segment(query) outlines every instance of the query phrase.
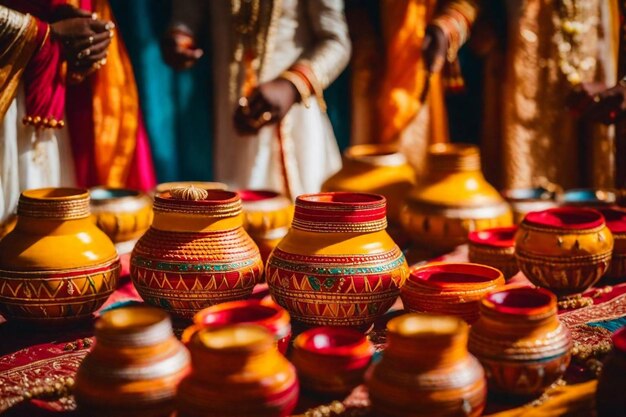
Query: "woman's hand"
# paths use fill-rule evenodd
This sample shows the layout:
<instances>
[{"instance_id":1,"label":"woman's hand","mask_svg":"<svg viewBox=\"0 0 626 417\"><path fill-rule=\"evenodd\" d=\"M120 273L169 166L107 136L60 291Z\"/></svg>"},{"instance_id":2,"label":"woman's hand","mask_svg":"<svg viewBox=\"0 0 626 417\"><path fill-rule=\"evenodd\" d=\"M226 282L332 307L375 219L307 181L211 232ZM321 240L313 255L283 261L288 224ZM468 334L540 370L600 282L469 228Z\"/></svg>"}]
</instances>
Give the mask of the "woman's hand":
<instances>
[{"instance_id":1,"label":"woman's hand","mask_svg":"<svg viewBox=\"0 0 626 417\"><path fill-rule=\"evenodd\" d=\"M196 47L196 43L192 34L184 28L176 27L166 33L161 44L162 55L166 63L177 70L183 70L192 67L203 55L203 50Z\"/></svg>"},{"instance_id":2,"label":"woman's hand","mask_svg":"<svg viewBox=\"0 0 626 417\"><path fill-rule=\"evenodd\" d=\"M441 71L446 61L446 58L448 46L448 41L445 34L442 29L435 25L429 25L426 30L422 46L422 55L425 67L430 73L437 73Z\"/></svg>"},{"instance_id":3,"label":"woman's hand","mask_svg":"<svg viewBox=\"0 0 626 417\"><path fill-rule=\"evenodd\" d=\"M265 125L277 123L286 115L289 110L299 99L299 94L296 88L290 81L280 78L259 85L250 97L241 97L234 115L234 121L237 131L242 134L255 134Z\"/></svg>"},{"instance_id":4,"label":"woman's hand","mask_svg":"<svg viewBox=\"0 0 626 417\"><path fill-rule=\"evenodd\" d=\"M86 71L106 58L107 54L107 50L113 36L114 23L90 17L76 17L62 20L55 23L51 24L51 34L62 42L64 54L69 66L70 70L77 72Z\"/></svg>"}]
</instances>

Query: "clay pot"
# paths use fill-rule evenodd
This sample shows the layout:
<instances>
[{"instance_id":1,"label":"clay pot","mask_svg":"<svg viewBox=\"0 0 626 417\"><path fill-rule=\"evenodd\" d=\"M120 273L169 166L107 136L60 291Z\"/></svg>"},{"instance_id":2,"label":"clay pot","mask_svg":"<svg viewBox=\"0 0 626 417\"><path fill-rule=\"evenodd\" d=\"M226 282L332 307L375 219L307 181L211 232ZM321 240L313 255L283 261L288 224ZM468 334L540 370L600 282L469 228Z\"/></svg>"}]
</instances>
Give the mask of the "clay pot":
<instances>
[{"instance_id":1,"label":"clay pot","mask_svg":"<svg viewBox=\"0 0 626 417\"><path fill-rule=\"evenodd\" d=\"M152 219L152 199L146 194L134 190L99 187L90 189L92 218L100 229L104 231L114 243L133 242L141 236L150 226Z\"/></svg>"},{"instance_id":2,"label":"clay pot","mask_svg":"<svg viewBox=\"0 0 626 417\"><path fill-rule=\"evenodd\" d=\"M257 190L240 190L238 192L243 202L244 228L258 246L263 260L266 261L270 253L278 243L287 233L293 217L293 206L291 201L287 198L273 191Z\"/></svg>"},{"instance_id":3,"label":"clay pot","mask_svg":"<svg viewBox=\"0 0 626 417\"><path fill-rule=\"evenodd\" d=\"M498 269L483 265L466 263L436 263L414 269L401 291L401 297L405 309L409 311L452 315L460 317L469 323L476 321L479 315L479 306L481 298L489 292L496 289L506 283L502 274Z\"/></svg>"},{"instance_id":4,"label":"clay pot","mask_svg":"<svg viewBox=\"0 0 626 417\"><path fill-rule=\"evenodd\" d=\"M190 369L190 357L185 347L174 336L170 319L163 310L145 306L121 307L108 311L96 322L95 329L96 343L92 351L88 353L78 369L74 391L78 405L85 415L122 416L169 416L174 409L177 385Z\"/></svg>"},{"instance_id":5,"label":"clay pot","mask_svg":"<svg viewBox=\"0 0 626 417\"><path fill-rule=\"evenodd\" d=\"M387 327L387 346L380 361L374 364L367 385L374 415L378 417L457 416L480 416L485 406L486 398L486 384L484 372L478 360L468 353L467 348L468 327L466 323L455 317L408 314L391 320Z\"/></svg>"},{"instance_id":6,"label":"clay pot","mask_svg":"<svg viewBox=\"0 0 626 417\"><path fill-rule=\"evenodd\" d=\"M561 205L574 206L578 206L592 208L607 207L616 203L616 195L613 191L596 189L570 189L559 195L557 200Z\"/></svg>"},{"instance_id":7,"label":"clay pot","mask_svg":"<svg viewBox=\"0 0 626 417\"><path fill-rule=\"evenodd\" d=\"M136 244L131 257L131 277L136 289L147 303L164 308L174 315L190 319L199 310L210 305L247 298L251 295L254 287L260 280L263 266L257 246L243 229L240 197L234 192L215 190L208 191L192 187L160 193L155 197L154 210L154 220L151 227Z\"/></svg>"},{"instance_id":8,"label":"clay pot","mask_svg":"<svg viewBox=\"0 0 626 417\"><path fill-rule=\"evenodd\" d=\"M405 197L415 182L415 174L405 157L395 145L352 145L344 151L342 169L337 173L329 178L322 186L322 192L362 192L381 194L387 199L388 221L393 224L399 224L400 211Z\"/></svg>"},{"instance_id":9,"label":"clay pot","mask_svg":"<svg viewBox=\"0 0 626 417\"><path fill-rule=\"evenodd\" d=\"M559 204L556 202L557 192L541 187L536 188L520 189L511 189L503 191L502 194L511 207L513 214L513 218L514 224L518 224L523 220L524 216L530 212L536 211L540 211L555 207Z\"/></svg>"},{"instance_id":10,"label":"clay pot","mask_svg":"<svg viewBox=\"0 0 626 417\"><path fill-rule=\"evenodd\" d=\"M618 207L607 207L598 209L605 219L606 224L612 235L614 240L613 250L609 267L605 275L606 278L610 279L612 283L623 282L626 278L626 210Z\"/></svg>"},{"instance_id":11,"label":"clay pot","mask_svg":"<svg viewBox=\"0 0 626 417\"><path fill-rule=\"evenodd\" d=\"M489 384L489 391L517 396L530 397L538 396L548 387L563 375L570 361L572 342L569 331L557 318L557 301L555 296L547 290L539 288L514 288L491 293L482 300L480 309L481 313L480 319L470 328L469 349L481 362L485 369Z\"/></svg>"},{"instance_id":12,"label":"clay pot","mask_svg":"<svg viewBox=\"0 0 626 417\"><path fill-rule=\"evenodd\" d=\"M183 336L183 341L187 342L195 332L202 328L222 327L222 326L246 323L259 325L265 328L273 334L279 351L284 355L287 351L292 334L289 315L286 310L271 301L246 300L244 301L233 301L212 306L197 312L193 319L195 326L190 326Z\"/></svg>"},{"instance_id":13,"label":"clay pot","mask_svg":"<svg viewBox=\"0 0 626 417\"><path fill-rule=\"evenodd\" d=\"M86 189L62 188L47 188L24 191L19 199L17 224L14 230L0 241L0 310L6 319L49 324L87 318L103 304L116 287L120 269L120 262L113 243L89 218L89 195Z\"/></svg>"},{"instance_id":14,"label":"clay pot","mask_svg":"<svg viewBox=\"0 0 626 417\"><path fill-rule=\"evenodd\" d=\"M601 214L595 210L572 207L563 207L529 213L520 225L515 241L515 254L520 268L526 277L535 285L549 289L560 297L581 293L598 281L608 268L613 248L613 238Z\"/></svg>"},{"instance_id":15,"label":"clay pot","mask_svg":"<svg viewBox=\"0 0 626 417\"><path fill-rule=\"evenodd\" d=\"M242 324L210 329L203 329L193 335L188 346L191 352L193 368L192 373L181 382L178 391L178 417L284 417L289 416L297 403L299 390L295 369L274 347L274 338L265 328L255 325Z\"/></svg>"},{"instance_id":16,"label":"clay pot","mask_svg":"<svg viewBox=\"0 0 626 417\"><path fill-rule=\"evenodd\" d=\"M175 188L186 188L192 186L203 189L208 190L227 190L227 185L223 183L217 182L195 181L177 181L175 182L171 182L161 183L156 186L154 190L155 194L163 193Z\"/></svg>"},{"instance_id":17,"label":"clay pot","mask_svg":"<svg viewBox=\"0 0 626 417\"><path fill-rule=\"evenodd\" d=\"M510 227L496 228L473 232L469 234L469 249L468 254L470 262L474 263L487 265L495 268L501 271L507 280L511 278L519 272L519 268L515 256L515 234L517 230L516 226Z\"/></svg>"},{"instance_id":18,"label":"clay pot","mask_svg":"<svg viewBox=\"0 0 626 417\"><path fill-rule=\"evenodd\" d=\"M267 263L266 278L272 298L280 305L288 310L293 320L309 326L345 326L368 327L393 305L409 272L404 255L386 232L385 199L380 195L360 193L321 193L299 196L296 201L295 215L290 231L271 254Z\"/></svg>"},{"instance_id":19,"label":"clay pot","mask_svg":"<svg viewBox=\"0 0 626 417\"><path fill-rule=\"evenodd\" d=\"M510 226L512 222L512 215L508 205L497 191L485 180L480 168L480 154L477 146L464 144L445 144L441 143L430 146L427 161L427 175L410 193L401 212L401 221L406 231L417 246L437 252L445 252L453 250L456 246L466 243L468 232L496 227Z\"/></svg>"},{"instance_id":20,"label":"clay pot","mask_svg":"<svg viewBox=\"0 0 626 417\"><path fill-rule=\"evenodd\" d=\"M332 327L319 327L301 333L294 341L294 349L291 359L298 372L298 377L303 388L319 394L338 396L346 395L363 382L364 374L370 363L374 350L373 346L366 336L359 332L351 329Z\"/></svg>"},{"instance_id":21,"label":"clay pot","mask_svg":"<svg viewBox=\"0 0 626 417\"><path fill-rule=\"evenodd\" d=\"M623 417L626 406L626 327L622 327L612 336L613 344L613 349L605 361L598 381L598 385L596 395L596 408L598 417Z\"/></svg>"}]
</instances>

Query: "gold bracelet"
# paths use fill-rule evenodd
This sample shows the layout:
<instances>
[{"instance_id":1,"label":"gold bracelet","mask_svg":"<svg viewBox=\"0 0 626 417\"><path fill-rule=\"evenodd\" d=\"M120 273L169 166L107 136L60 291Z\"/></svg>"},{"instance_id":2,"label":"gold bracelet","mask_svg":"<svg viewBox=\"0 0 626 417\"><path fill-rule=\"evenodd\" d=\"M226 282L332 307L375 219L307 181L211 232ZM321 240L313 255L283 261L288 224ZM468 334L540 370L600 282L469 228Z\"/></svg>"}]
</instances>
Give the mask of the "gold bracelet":
<instances>
[{"instance_id":1,"label":"gold bracelet","mask_svg":"<svg viewBox=\"0 0 626 417\"><path fill-rule=\"evenodd\" d=\"M309 99L311 94L310 89L307 83L297 72L288 70L282 73L279 77L285 79L293 84L300 95L301 101L306 108L310 107Z\"/></svg>"}]
</instances>

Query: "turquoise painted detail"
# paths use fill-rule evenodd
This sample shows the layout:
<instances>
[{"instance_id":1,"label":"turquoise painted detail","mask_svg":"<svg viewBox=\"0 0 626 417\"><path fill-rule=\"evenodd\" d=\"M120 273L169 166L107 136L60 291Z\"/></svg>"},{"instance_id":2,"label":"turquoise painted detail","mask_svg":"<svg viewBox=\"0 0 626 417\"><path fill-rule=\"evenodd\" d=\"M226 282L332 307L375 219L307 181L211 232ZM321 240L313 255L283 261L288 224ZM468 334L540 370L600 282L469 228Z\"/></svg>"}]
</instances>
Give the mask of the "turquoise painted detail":
<instances>
[{"instance_id":1,"label":"turquoise painted detail","mask_svg":"<svg viewBox=\"0 0 626 417\"><path fill-rule=\"evenodd\" d=\"M316 277L312 276L308 276L307 278L312 288L316 291L320 291L321 290L321 286L319 281Z\"/></svg>"},{"instance_id":2,"label":"turquoise painted detail","mask_svg":"<svg viewBox=\"0 0 626 417\"><path fill-rule=\"evenodd\" d=\"M159 262L139 257L132 257L132 266L141 267L160 271L189 273L200 272L227 272L252 266L257 263L257 259L253 259L225 264L200 264L164 262Z\"/></svg>"},{"instance_id":3,"label":"turquoise painted detail","mask_svg":"<svg viewBox=\"0 0 626 417\"><path fill-rule=\"evenodd\" d=\"M622 317L617 319L593 322L586 323L590 326L604 328L612 332L614 332L625 326L626 326L626 317Z\"/></svg>"},{"instance_id":4,"label":"turquoise painted detail","mask_svg":"<svg viewBox=\"0 0 626 417\"><path fill-rule=\"evenodd\" d=\"M270 260L269 266L285 270L314 275L338 275L342 276L380 274L393 270L401 266L405 261L405 256L401 254L398 258L394 259L386 264L373 266L345 267L324 267L297 263L286 261L275 257Z\"/></svg>"}]
</instances>

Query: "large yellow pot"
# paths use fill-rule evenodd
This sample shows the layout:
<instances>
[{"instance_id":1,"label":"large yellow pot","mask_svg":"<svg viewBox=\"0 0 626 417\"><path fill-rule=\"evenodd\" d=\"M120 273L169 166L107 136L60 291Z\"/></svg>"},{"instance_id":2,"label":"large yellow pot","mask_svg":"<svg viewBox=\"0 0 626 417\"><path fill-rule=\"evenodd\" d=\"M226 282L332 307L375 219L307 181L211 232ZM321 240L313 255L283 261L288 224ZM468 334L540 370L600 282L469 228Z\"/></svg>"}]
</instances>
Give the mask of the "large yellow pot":
<instances>
[{"instance_id":1,"label":"large yellow pot","mask_svg":"<svg viewBox=\"0 0 626 417\"><path fill-rule=\"evenodd\" d=\"M87 190L68 188L48 188L24 191L20 198L18 208L18 220L15 229L0 241L0 309L6 318L35 322L56 323L88 317L103 304L115 288L120 269L119 259L113 243L89 218L89 195Z\"/></svg>"},{"instance_id":2,"label":"large yellow pot","mask_svg":"<svg viewBox=\"0 0 626 417\"><path fill-rule=\"evenodd\" d=\"M343 156L343 166L341 170L326 181L322 186L322 191L331 192L339 191L350 192L367 192L383 195L387 200L387 208L388 218L391 223L399 223L400 212L403 201L415 182L414 178L415 174L405 157L394 145L356 145L346 149Z\"/></svg>"},{"instance_id":3,"label":"large yellow pot","mask_svg":"<svg viewBox=\"0 0 626 417\"><path fill-rule=\"evenodd\" d=\"M438 252L450 251L457 246L467 242L469 232L488 228L508 226L512 224L512 216L510 208L501 196L485 179L480 169L480 154L477 146L465 144L437 144L429 147L427 175L410 193L401 211L401 220L405 229L417 245Z\"/></svg>"}]
</instances>

